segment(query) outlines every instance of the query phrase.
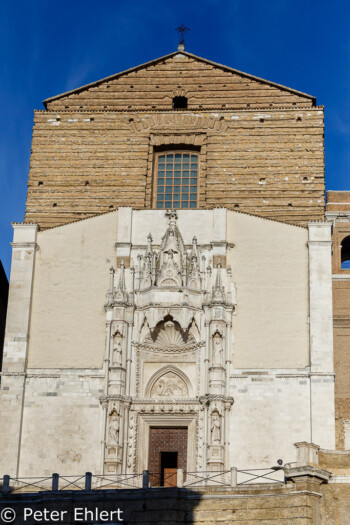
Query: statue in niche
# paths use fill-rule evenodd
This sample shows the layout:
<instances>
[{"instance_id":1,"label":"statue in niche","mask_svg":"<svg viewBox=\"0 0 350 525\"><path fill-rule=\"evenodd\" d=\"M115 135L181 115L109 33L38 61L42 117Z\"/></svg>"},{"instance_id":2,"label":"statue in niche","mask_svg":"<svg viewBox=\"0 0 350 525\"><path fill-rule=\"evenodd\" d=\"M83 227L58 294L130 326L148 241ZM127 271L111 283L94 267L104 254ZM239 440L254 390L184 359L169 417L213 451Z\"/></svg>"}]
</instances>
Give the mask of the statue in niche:
<instances>
[{"instance_id":1,"label":"statue in niche","mask_svg":"<svg viewBox=\"0 0 350 525\"><path fill-rule=\"evenodd\" d=\"M220 416L218 412L217 411L213 411L211 415L211 443L213 444L217 444L221 443L221 429Z\"/></svg>"},{"instance_id":2,"label":"statue in niche","mask_svg":"<svg viewBox=\"0 0 350 525\"><path fill-rule=\"evenodd\" d=\"M120 333L118 332L117 331L113 338L113 350L112 363L114 364L121 365L122 363L122 337Z\"/></svg>"},{"instance_id":3,"label":"statue in niche","mask_svg":"<svg viewBox=\"0 0 350 525\"><path fill-rule=\"evenodd\" d=\"M220 334L216 333L213 338L213 364L216 365L220 365L222 364L223 344L223 340Z\"/></svg>"},{"instance_id":4,"label":"statue in niche","mask_svg":"<svg viewBox=\"0 0 350 525\"><path fill-rule=\"evenodd\" d=\"M108 432L109 441L112 443L116 443L116 445L119 441L119 435L120 425L118 416L114 413L113 413L110 418Z\"/></svg>"},{"instance_id":5,"label":"statue in niche","mask_svg":"<svg viewBox=\"0 0 350 525\"><path fill-rule=\"evenodd\" d=\"M200 337L200 334L198 328L194 319L192 319L192 321L189 327L188 332L189 336L192 338L193 338L194 343L196 341L199 341Z\"/></svg>"},{"instance_id":6,"label":"statue in niche","mask_svg":"<svg viewBox=\"0 0 350 525\"><path fill-rule=\"evenodd\" d=\"M175 233L172 229L171 231L170 229L167 243L166 248L164 251L164 253L171 253L169 252L177 253L178 251L177 240L175 234Z\"/></svg>"},{"instance_id":7,"label":"statue in niche","mask_svg":"<svg viewBox=\"0 0 350 525\"><path fill-rule=\"evenodd\" d=\"M146 317L145 317L142 325L140 331L140 341L144 341L145 338L150 335L150 330L148 322Z\"/></svg>"}]
</instances>

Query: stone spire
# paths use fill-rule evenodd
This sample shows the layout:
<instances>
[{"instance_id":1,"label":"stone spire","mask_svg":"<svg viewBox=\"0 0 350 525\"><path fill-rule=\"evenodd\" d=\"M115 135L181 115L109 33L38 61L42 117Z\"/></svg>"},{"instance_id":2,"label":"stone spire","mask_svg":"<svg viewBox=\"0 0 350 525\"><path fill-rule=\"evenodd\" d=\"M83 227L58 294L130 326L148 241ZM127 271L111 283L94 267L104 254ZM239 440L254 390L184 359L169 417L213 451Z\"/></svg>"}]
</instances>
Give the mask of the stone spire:
<instances>
[{"instance_id":1,"label":"stone spire","mask_svg":"<svg viewBox=\"0 0 350 525\"><path fill-rule=\"evenodd\" d=\"M220 261L219 261L217 265L217 272L216 277L215 284L212 289L212 301L215 302L225 302L226 299L225 294L225 289L223 285L222 286L221 267L222 267Z\"/></svg>"},{"instance_id":2,"label":"stone spire","mask_svg":"<svg viewBox=\"0 0 350 525\"><path fill-rule=\"evenodd\" d=\"M115 301L118 302L127 302L128 300L128 295L126 290L125 275L125 268L124 261L122 261L120 265L119 278L117 288L115 294Z\"/></svg>"},{"instance_id":3,"label":"stone spire","mask_svg":"<svg viewBox=\"0 0 350 525\"><path fill-rule=\"evenodd\" d=\"M201 285L200 269L198 253L197 246L197 238L193 236L192 243L192 249L190 257L190 263L188 281L188 286L195 289L200 289Z\"/></svg>"}]
</instances>

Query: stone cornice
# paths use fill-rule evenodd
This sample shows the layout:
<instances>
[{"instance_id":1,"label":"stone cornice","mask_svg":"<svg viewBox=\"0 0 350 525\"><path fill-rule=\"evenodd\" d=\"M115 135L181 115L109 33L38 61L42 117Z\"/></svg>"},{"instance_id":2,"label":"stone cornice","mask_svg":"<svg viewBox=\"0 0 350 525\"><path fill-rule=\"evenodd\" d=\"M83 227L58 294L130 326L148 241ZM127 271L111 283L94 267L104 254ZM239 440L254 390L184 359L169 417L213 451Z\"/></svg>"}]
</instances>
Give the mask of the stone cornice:
<instances>
[{"instance_id":1,"label":"stone cornice","mask_svg":"<svg viewBox=\"0 0 350 525\"><path fill-rule=\"evenodd\" d=\"M201 401L197 398L173 398L169 399L165 398L166 399L158 398L144 398L140 399L136 398L132 398L132 405L153 405L158 407L165 405L195 405L199 406Z\"/></svg>"}]
</instances>

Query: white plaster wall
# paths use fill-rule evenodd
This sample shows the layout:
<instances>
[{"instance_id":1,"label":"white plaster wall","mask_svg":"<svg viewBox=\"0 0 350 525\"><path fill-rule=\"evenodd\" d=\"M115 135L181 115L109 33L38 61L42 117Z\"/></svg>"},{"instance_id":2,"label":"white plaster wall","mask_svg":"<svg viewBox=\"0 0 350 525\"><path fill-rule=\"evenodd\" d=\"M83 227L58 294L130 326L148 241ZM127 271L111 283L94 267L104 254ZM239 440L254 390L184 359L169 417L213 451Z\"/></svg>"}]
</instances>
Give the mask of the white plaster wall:
<instances>
[{"instance_id":1,"label":"white plaster wall","mask_svg":"<svg viewBox=\"0 0 350 525\"><path fill-rule=\"evenodd\" d=\"M240 468L258 468L276 465L278 459L288 462L295 461L295 448L292 444L299 441L310 441L311 432L310 427L310 377L300 377L278 378L272 370L260 375L249 375L245 378L231 378L231 394L235 400L230 413L230 465Z\"/></svg>"},{"instance_id":2,"label":"white plaster wall","mask_svg":"<svg viewBox=\"0 0 350 525\"><path fill-rule=\"evenodd\" d=\"M28 368L98 368L102 367L105 344L105 315L104 306L109 283L109 269L112 263L115 267L115 248L117 225L117 211L107 214L38 233L37 241L39 248L36 258L30 332Z\"/></svg>"},{"instance_id":3,"label":"white plaster wall","mask_svg":"<svg viewBox=\"0 0 350 525\"><path fill-rule=\"evenodd\" d=\"M20 476L43 475L50 476L53 472L57 472L61 475L79 475L88 471L95 473L101 473L101 431L103 410L98 398L103 394L103 378L97 378L89 377L87 370L79 373L72 371L61 373L55 378L32 377L27 379L25 396L19 472Z\"/></svg>"},{"instance_id":4,"label":"white plaster wall","mask_svg":"<svg viewBox=\"0 0 350 525\"><path fill-rule=\"evenodd\" d=\"M308 233L306 229L239 213L227 211L227 240L235 246L228 251L228 262L232 267L232 273L237 289L237 312L234 321L234 355L233 368L302 368L309 365L308 310Z\"/></svg>"}]
</instances>

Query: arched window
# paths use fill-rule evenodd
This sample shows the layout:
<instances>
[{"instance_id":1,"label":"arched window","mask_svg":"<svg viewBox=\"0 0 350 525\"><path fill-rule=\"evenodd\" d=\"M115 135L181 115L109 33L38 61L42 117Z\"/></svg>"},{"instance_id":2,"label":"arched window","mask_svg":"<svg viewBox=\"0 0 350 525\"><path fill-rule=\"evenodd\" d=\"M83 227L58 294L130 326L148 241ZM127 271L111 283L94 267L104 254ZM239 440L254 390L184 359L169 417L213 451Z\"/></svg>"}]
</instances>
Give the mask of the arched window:
<instances>
[{"instance_id":1,"label":"arched window","mask_svg":"<svg viewBox=\"0 0 350 525\"><path fill-rule=\"evenodd\" d=\"M199 156L197 152L182 150L174 150L176 151L160 152L156 155L156 188L157 192L156 199L156 209L173 209L180 208L185 209L197 208L198 204L198 174Z\"/></svg>"},{"instance_id":2,"label":"arched window","mask_svg":"<svg viewBox=\"0 0 350 525\"><path fill-rule=\"evenodd\" d=\"M350 236L346 236L343 240L341 244L341 269L350 269Z\"/></svg>"}]
</instances>

